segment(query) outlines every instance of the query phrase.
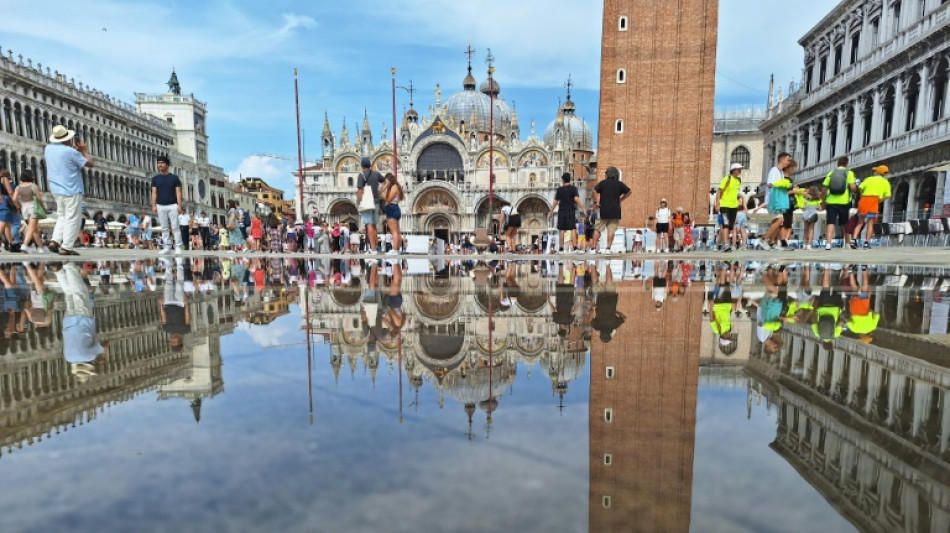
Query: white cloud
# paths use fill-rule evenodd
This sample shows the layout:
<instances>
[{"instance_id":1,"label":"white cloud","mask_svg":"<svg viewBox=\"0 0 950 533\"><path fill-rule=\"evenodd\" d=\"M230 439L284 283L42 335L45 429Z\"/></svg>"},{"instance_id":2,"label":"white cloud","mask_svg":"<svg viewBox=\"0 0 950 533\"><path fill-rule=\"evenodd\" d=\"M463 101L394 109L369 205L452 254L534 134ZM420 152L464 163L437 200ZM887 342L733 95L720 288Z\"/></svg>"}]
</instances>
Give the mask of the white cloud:
<instances>
[{"instance_id":1,"label":"white cloud","mask_svg":"<svg viewBox=\"0 0 950 533\"><path fill-rule=\"evenodd\" d=\"M285 325L278 325L275 323L265 326L258 326L249 324L245 322L241 322L238 326L237 329L246 333L256 345L263 349L281 346L293 341L300 334L299 331Z\"/></svg>"}]
</instances>

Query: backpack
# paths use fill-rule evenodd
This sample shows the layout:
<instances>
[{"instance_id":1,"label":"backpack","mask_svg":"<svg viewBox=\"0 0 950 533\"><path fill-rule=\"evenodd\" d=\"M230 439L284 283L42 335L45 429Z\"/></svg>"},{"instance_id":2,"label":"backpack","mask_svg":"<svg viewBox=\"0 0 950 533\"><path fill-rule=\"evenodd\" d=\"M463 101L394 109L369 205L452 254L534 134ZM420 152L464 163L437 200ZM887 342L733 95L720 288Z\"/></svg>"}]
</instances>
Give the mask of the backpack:
<instances>
[{"instance_id":1,"label":"backpack","mask_svg":"<svg viewBox=\"0 0 950 533\"><path fill-rule=\"evenodd\" d=\"M823 340L835 339L836 321L832 315L824 315L819 318L817 326L819 337Z\"/></svg>"},{"instance_id":2,"label":"backpack","mask_svg":"<svg viewBox=\"0 0 950 533\"><path fill-rule=\"evenodd\" d=\"M829 182L829 192L834 195L842 194L846 191L848 179L849 171L847 168L836 168L831 174Z\"/></svg>"},{"instance_id":3,"label":"backpack","mask_svg":"<svg viewBox=\"0 0 950 533\"><path fill-rule=\"evenodd\" d=\"M678 213L673 216L672 220L673 224L672 225L677 228L682 227L683 227L685 222L684 218L685 218L683 214Z\"/></svg>"},{"instance_id":4,"label":"backpack","mask_svg":"<svg viewBox=\"0 0 950 533\"><path fill-rule=\"evenodd\" d=\"M248 227L252 226L251 225L251 218L247 210L241 210L243 211L242 222L243 226Z\"/></svg>"}]
</instances>

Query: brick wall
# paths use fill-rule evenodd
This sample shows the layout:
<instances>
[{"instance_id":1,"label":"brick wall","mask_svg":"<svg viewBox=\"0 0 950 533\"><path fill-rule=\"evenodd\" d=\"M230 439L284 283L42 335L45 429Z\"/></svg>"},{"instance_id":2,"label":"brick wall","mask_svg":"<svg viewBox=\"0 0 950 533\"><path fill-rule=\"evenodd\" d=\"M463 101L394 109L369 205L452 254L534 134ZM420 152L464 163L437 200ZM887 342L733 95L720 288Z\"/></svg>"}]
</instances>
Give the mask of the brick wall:
<instances>
[{"instance_id":1,"label":"brick wall","mask_svg":"<svg viewBox=\"0 0 950 533\"><path fill-rule=\"evenodd\" d=\"M598 140L598 172L601 179L607 167L614 166L621 170L623 179L637 193L628 198L623 207L623 226L642 226L647 216L653 214L661 197L667 197L672 205L682 205L697 217L697 222L704 222L707 213L713 117L718 0L605 0L602 49L600 110ZM617 71L622 67L626 73L626 83L617 83ZM620 31L617 26L621 16L627 17L627 31ZM614 133L617 119L623 120L624 133Z\"/></svg>"}]
</instances>

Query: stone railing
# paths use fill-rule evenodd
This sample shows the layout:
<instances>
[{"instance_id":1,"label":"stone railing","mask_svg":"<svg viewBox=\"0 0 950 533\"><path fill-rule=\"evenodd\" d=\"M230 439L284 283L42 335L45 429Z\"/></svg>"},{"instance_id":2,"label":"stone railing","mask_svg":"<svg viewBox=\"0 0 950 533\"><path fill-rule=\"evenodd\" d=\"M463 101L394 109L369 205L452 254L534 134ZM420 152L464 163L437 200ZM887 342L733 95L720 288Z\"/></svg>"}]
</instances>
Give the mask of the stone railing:
<instances>
[{"instance_id":1,"label":"stone railing","mask_svg":"<svg viewBox=\"0 0 950 533\"><path fill-rule=\"evenodd\" d=\"M916 44L946 24L950 19L948 12L950 5L943 5L899 33L888 42L876 48L869 54L865 56L803 97L801 104L802 109L815 105L840 89L886 61Z\"/></svg>"}]
</instances>

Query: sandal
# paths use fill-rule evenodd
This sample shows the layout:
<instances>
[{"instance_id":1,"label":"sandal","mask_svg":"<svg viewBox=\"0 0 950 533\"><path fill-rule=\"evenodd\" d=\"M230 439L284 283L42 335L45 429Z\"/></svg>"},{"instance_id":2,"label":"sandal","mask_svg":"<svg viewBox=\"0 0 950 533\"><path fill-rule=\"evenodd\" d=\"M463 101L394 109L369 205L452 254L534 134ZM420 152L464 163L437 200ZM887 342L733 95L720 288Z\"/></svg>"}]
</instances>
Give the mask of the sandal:
<instances>
[{"instance_id":1,"label":"sandal","mask_svg":"<svg viewBox=\"0 0 950 533\"><path fill-rule=\"evenodd\" d=\"M55 253L59 251L60 247L59 243L58 243L54 241L49 241L48 246L47 246L50 251L51 252Z\"/></svg>"},{"instance_id":2,"label":"sandal","mask_svg":"<svg viewBox=\"0 0 950 533\"><path fill-rule=\"evenodd\" d=\"M60 248L58 253L59 255L68 256L76 256L80 255L79 253L73 250L66 249L64 248Z\"/></svg>"}]
</instances>

